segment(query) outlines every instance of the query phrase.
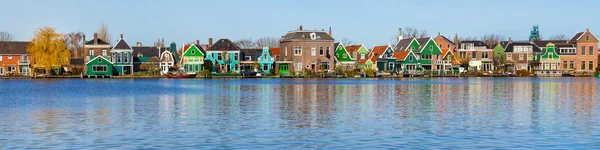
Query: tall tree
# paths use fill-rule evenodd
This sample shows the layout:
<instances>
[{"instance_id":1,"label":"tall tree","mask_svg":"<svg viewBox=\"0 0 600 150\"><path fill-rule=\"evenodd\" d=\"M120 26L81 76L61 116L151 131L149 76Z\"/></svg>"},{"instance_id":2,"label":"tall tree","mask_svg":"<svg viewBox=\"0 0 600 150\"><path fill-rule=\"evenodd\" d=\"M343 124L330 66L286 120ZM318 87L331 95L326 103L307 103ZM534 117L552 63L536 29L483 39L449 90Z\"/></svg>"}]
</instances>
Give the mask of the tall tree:
<instances>
[{"instance_id":1,"label":"tall tree","mask_svg":"<svg viewBox=\"0 0 600 150\"><path fill-rule=\"evenodd\" d=\"M164 38L158 38L157 41L154 42L154 46L157 47L165 47L165 45Z\"/></svg>"},{"instance_id":2,"label":"tall tree","mask_svg":"<svg viewBox=\"0 0 600 150\"><path fill-rule=\"evenodd\" d=\"M45 27L37 30L30 44L27 48L27 52L32 55L33 63L34 67L43 68L48 74L53 66L60 66L68 64L69 62L70 53L65 44L63 36L59 33L57 33L55 29L51 27Z\"/></svg>"},{"instance_id":3,"label":"tall tree","mask_svg":"<svg viewBox=\"0 0 600 150\"><path fill-rule=\"evenodd\" d=\"M234 42L237 45L241 48L255 48L256 46L256 45L252 39L250 38L246 39L241 39Z\"/></svg>"},{"instance_id":4,"label":"tall tree","mask_svg":"<svg viewBox=\"0 0 600 150\"><path fill-rule=\"evenodd\" d=\"M559 34L557 35L552 36L548 39L551 40L568 40L568 38L563 34Z\"/></svg>"},{"instance_id":5,"label":"tall tree","mask_svg":"<svg viewBox=\"0 0 600 150\"><path fill-rule=\"evenodd\" d=\"M106 42L111 43L111 36L108 30L107 24L106 26L103 22L98 29L96 33L98 34L98 38L104 40Z\"/></svg>"},{"instance_id":6,"label":"tall tree","mask_svg":"<svg viewBox=\"0 0 600 150\"><path fill-rule=\"evenodd\" d=\"M341 43L345 46L350 45L355 42L353 42L353 41L347 38L343 38L341 41Z\"/></svg>"},{"instance_id":7,"label":"tall tree","mask_svg":"<svg viewBox=\"0 0 600 150\"><path fill-rule=\"evenodd\" d=\"M84 43L83 39L84 33L79 31L75 31L77 32L72 32L64 35L65 43L65 44L70 52L72 57L83 57L83 47Z\"/></svg>"},{"instance_id":8,"label":"tall tree","mask_svg":"<svg viewBox=\"0 0 600 150\"><path fill-rule=\"evenodd\" d=\"M485 34L481 37L481 41L485 42L489 47L493 47L493 44L496 43L501 42L499 41L504 41L505 39L505 37L501 35L493 33L491 34Z\"/></svg>"},{"instance_id":9,"label":"tall tree","mask_svg":"<svg viewBox=\"0 0 600 150\"><path fill-rule=\"evenodd\" d=\"M269 37L261 37L263 38L258 38L255 43L257 47L261 48L264 47L279 47L279 40L277 38Z\"/></svg>"},{"instance_id":10,"label":"tall tree","mask_svg":"<svg viewBox=\"0 0 600 150\"><path fill-rule=\"evenodd\" d=\"M2 31L1 33L0 31L0 41L12 41L13 39L13 38L12 34L11 34L7 32Z\"/></svg>"}]
</instances>

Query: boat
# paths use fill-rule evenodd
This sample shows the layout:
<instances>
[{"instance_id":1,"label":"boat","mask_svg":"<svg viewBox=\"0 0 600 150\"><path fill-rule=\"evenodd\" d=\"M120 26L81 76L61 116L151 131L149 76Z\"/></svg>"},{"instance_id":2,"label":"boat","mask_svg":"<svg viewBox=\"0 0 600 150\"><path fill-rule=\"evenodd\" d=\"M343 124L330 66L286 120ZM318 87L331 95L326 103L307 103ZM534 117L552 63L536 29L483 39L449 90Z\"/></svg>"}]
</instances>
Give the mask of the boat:
<instances>
[{"instance_id":1,"label":"boat","mask_svg":"<svg viewBox=\"0 0 600 150\"><path fill-rule=\"evenodd\" d=\"M197 75L197 73L191 73L193 74L187 73L182 69L178 70L180 71L174 72L170 72L166 74L166 77L169 78L195 78Z\"/></svg>"},{"instance_id":2,"label":"boat","mask_svg":"<svg viewBox=\"0 0 600 150\"><path fill-rule=\"evenodd\" d=\"M257 76L257 73L259 72L243 72L240 74L244 77L253 77Z\"/></svg>"}]
</instances>

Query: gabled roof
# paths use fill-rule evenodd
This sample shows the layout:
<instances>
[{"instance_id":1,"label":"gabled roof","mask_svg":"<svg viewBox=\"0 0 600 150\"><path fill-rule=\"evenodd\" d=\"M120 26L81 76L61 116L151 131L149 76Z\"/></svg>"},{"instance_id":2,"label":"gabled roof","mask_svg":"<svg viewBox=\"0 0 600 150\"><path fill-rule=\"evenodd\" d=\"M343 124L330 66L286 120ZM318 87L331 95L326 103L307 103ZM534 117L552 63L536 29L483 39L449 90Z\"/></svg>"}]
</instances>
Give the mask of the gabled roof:
<instances>
[{"instance_id":1,"label":"gabled roof","mask_svg":"<svg viewBox=\"0 0 600 150\"><path fill-rule=\"evenodd\" d=\"M243 56L251 56L252 61L256 61L262 54L262 49L254 48L250 48L248 49L243 49L241 50L243 54ZM244 60L246 59L242 59L240 60Z\"/></svg>"},{"instance_id":2,"label":"gabled roof","mask_svg":"<svg viewBox=\"0 0 600 150\"><path fill-rule=\"evenodd\" d=\"M358 61L358 64L363 64L367 62L369 60L371 60L371 62L376 62L377 58L380 56L387 50L388 46L375 46L369 53L367 57L369 58L367 59L362 59Z\"/></svg>"},{"instance_id":3,"label":"gabled roof","mask_svg":"<svg viewBox=\"0 0 600 150\"><path fill-rule=\"evenodd\" d=\"M29 42L24 42L6 41L1 41L0 44L0 55L18 55L27 54L27 46L31 43Z\"/></svg>"},{"instance_id":4,"label":"gabled roof","mask_svg":"<svg viewBox=\"0 0 600 150\"><path fill-rule=\"evenodd\" d=\"M98 40L98 44L110 44L106 42L101 39L96 39ZM91 40L86 42L85 44L94 44L94 40L93 39Z\"/></svg>"},{"instance_id":5,"label":"gabled roof","mask_svg":"<svg viewBox=\"0 0 600 150\"><path fill-rule=\"evenodd\" d=\"M568 42L569 44L573 44L577 42L577 40L585 33L583 32L579 32L575 34Z\"/></svg>"},{"instance_id":6,"label":"gabled roof","mask_svg":"<svg viewBox=\"0 0 600 150\"><path fill-rule=\"evenodd\" d=\"M85 63L86 65L98 59L103 59L105 61L110 63L111 64L115 64L103 56L97 56L95 57L94 58L90 60Z\"/></svg>"},{"instance_id":7,"label":"gabled roof","mask_svg":"<svg viewBox=\"0 0 600 150\"><path fill-rule=\"evenodd\" d=\"M429 41L431 38L427 37L428 38L421 38L417 39L418 44L419 42L419 47L417 51L419 52L422 51L422 50Z\"/></svg>"},{"instance_id":8,"label":"gabled roof","mask_svg":"<svg viewBox=\"0 0 600 150\"><path fill-rule=\"evenodd\" d=\"M324 31L308 30L297 30L289 32L284 36L282 37L281 42L288 42L293 40L310 41L320 41L324 40L328 41L332 41L335 39L334 38ZM315 33L316 37L316 39L314 40L312 40L310 35L313 33Z\"/></svg>"},{"instance_id":9,"label":"gabled roof","mask_svg":"<svg viewBox=\"0 0 600 150\"><path fill-rule=\"evenodd\" d=\"M346 51L349 52L357 52L359 50L362 45L351 45L349 46L345 46Z\"/></svg>"},{"instance_id":10,"label":"gabled roof","mask_svg":"<svg viewBox=\"0 0 600 150\"><path fill-rule=\"evenodd\" d=\"M159 52L158 47L150 46L135 46L131 48L133 49L132 56L135 57L141 56L144 57L160 57L160 53L161 54L165 51L169 51L169 48L167 47L162 47Z\"/></svg>"},{"instance_id":11,"label":"gabled roof","mask_svg":"<svg viewBox=\"0 0 600 150\"><path fill-rule=\"evenodd\" d=\"M402 51L406 50L411 43L414 39L403 39L399 41L397 42L399 43L397 43L395 48L393 49L396 51Z\"/></svg>"},{"instance_id":12,"label":"gabled roof","mask_svg":"<svg viewBox=\"0 0 600 150\"><path fill-rule=\"evenodd\" d=\"M131 49L131 48L124 39L120 39L117 43L113 49L123 49L127 50Z\"/></svg>"},{"instance_id":13,"label":"gabled roof","mask_svg":"<svg viewBox=\"0 0 600 150\"><path fill-rule=\"evenodd\" d=\"M452 45L457 45L452 41L450 40L446 37L442 35L438 35L441 37L445 40Z\"/></svg>"},{"instance_id":14,"label":"gabled roof","mask_svg":"<svg viewBox=\"0 0 600 150\"><path fill-rule=\"evenodd\" d=\"M542 52L542 51L537 45L532 42L526 41L528 42L511 42L507 44L505 48L505 52L514 52L514 46L532 46L533 53L534 52Z\"/></svg>"},{"instance_id":15,"label":"gabled roof","mask_svg":"<svg viewBox=\"0 0 600 150\"><path fill-rule=\"evenodd\" d=\"M203 47L195 44L186 44L188 45L184 45L182 54L186 54L184 53L187 52L188 49L193 45L201 52L205 55L206 55L206 51L202 48Z\"/></svg>"},{"instance_id":16,"label":"gabled roof","mask_svg":"<svg viewBox=\"0 0 600 150\"><path fill-rule=\"evenodd\" d=\"M550 43L559 44L565 44L569 42L566 40L541 40L539 41L534 41L534 43L540 47L546 47L546 45Z\"/></svg>"},{"instance_id":17,"label":"gabled roof","mask_svg":"<svg viewBox=\"0 0 600 150\"><path fill-rule=\"evenodd\" d=\"M208 51L241 51L241 48L230 40L228 39L219 39L216 43L209 48L208 47Z\"/></svg>"},{"instance_id":18,"label":"gabled roof","mask_svg":"<svg viewBox=\"0 0 600 150\"><path fill-rule=\"evenodd\" d=\"M409 57L409 54L413 51L395 51L393 54L393 58L397 59L396 60L396 61L401 60L405 60L408 55Z\"/></svg>"}]
</instances>

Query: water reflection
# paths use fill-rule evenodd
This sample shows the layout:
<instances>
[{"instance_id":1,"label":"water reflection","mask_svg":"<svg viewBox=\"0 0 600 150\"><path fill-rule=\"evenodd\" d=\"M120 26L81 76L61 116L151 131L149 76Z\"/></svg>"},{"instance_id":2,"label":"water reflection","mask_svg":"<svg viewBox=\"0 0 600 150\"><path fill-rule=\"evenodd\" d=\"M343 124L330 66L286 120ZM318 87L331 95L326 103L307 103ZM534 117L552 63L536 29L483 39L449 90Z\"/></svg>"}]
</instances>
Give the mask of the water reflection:
<instances>
[{"instance_id":1,"label":"water reflection","mask_svg":"<svg viewBox=\"0 0 600 150\"><path fill-rule=\"evenodd\" d=\"M107 89L69 88L71 84L80 84L86 80L62 81L68 85L44 91L50 93L61 91L56 98L37 95L10 97L0 100L0 115L6 116L0 119L0 146L8 149L19 148L51 148L55 147L88 148L161 148L174 147L217 148L362 148L481 148L491 145L500 148L516 148L573 147L600 148L595 142L598 138L598 80L586 78L548 79L523 78L507 79L473 78L465 79L442 78L436 79L358 80L266 80L262 79L252 80L231 79L227 80L158 80L128 80L123 87L113 86ZM34 86L55 86L47 84L23 80L25 86L18 86L2 91L2 95ZM92 92L111 94L102 96L94 94L79 96L68 96L91 91L101 90ZM93 80L94 84L115 84ZM130 88L140 85L146 86L140 89Z\"/></svg>"}]
</instances>

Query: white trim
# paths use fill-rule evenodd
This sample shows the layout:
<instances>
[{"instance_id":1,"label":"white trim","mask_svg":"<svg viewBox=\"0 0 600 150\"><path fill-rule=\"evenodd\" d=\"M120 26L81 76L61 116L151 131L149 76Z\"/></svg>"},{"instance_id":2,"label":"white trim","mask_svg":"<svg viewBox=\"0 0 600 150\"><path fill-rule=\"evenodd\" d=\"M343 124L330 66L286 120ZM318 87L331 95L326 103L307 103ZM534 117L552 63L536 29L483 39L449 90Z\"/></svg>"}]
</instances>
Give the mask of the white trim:
<instances>
[{"instance_id":1,"label":"white trim","mask_svg":"<svg viewBox=\"0 0 600 150\"><path fill-rule=\"evenodd\" d=\"M99 58L101 58L113 65L115 64L111 61L109 59L108 61L105 57L104 59L104 56L96 56L96 57L87 62L86 61L86 65L95 60Z\"/></svg>"},{"instance_id":2,"label":"white trim","mask_svg":"<svg viewBox=\"0 0 600 150\"><path fill-rule=\"evenodd\" d=\"M112 49L110 45L108 44L104 44L100 45L84 45L83 49L84 47L84 49L87 48L103 48Z\"/></svg>"},{"instance_id":3,"label":"white trim","mask_svg":"<svg viewBox=\"0 0 600 150\"><path fill-rule=\"evenodd\" d=\"M587 29L586 31L583 32L580 37L579 37L575 40L577 41L582 37L583 37L585 33L588 33ZM588 32L595 38L597 39L595 40L599 40L595 35L590 32Z\"/></svg>"},{"instance_id":4,"label":"white trim","mask_svg":"<svg viewBox=\"0 0 600 150\"><path fill-rule=\"evenodd\" d=\"M185 54L192 46L196 47L196 49L198 49L199 52L204 56L207 54L203 53L202 52L200 49L201 48L198 48L199 47L194 44L191 44L189 48L188 46L188 49L184 50L186 51L184 52L183 53L184 56Z\"/></svg>"}]
</instances>

